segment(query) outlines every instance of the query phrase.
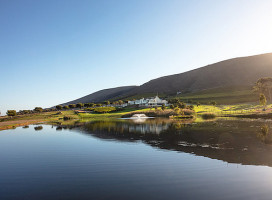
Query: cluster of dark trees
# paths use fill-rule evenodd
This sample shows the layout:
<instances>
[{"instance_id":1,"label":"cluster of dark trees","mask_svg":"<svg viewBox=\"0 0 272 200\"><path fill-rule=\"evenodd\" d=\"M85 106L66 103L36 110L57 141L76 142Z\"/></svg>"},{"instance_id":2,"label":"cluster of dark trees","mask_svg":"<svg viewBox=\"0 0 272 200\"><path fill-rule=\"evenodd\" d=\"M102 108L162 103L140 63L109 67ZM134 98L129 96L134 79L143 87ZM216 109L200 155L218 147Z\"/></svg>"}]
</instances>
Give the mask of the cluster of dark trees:
<instances>
[{"instance_id":1,"label":"cluster of dark trees","mask_svg":"<svg viewBox=\"0 0 272 200\"><path fill-rule=\"evenodd\" d=\"M86 103L82 104L84 103L71 104L63 106L61 105L57 105L56 108L58 110L64 110L76 108L82 109L80 108L92 108L105 106L116 105L121 105L125 102L121 100L117 100L119 101L109 102L111 101L105 101L102 103L96 103L98 104L92 103Z\"/></svg>"},{"instance_id":2,"label":"cluster of dark trees","mask_svg":"<svg viewBox=\"0 0 272 200\"><path fill-rule=\"evenodd\" d=\"M36 107L32 110L21 110L18 112L15 111L17 110L7 110L6 114L9 116L14 116L19 115L30 114L35 113L46 112L53 111L50 109L44 109L40 107Z\"/></svg>"}]
</instances>

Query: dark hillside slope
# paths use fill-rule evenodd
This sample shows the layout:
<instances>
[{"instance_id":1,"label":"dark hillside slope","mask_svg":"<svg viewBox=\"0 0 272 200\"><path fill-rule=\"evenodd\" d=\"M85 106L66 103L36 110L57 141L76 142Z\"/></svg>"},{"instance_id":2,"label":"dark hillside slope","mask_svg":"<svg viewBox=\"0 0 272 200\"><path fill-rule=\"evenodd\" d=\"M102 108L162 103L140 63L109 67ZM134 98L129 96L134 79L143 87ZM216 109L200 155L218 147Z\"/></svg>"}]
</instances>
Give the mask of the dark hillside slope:
<instances>
[{"instance_id":1,"label":"dark hillside slope","mask_svg":"<svg viewBox=\"0 0 272 200\"><path fill-rule=\"evenodd\" d=\"M78 103L97 102L101 102L107 100L130 99L133 97L141 97L150 94L154 95L157 93L162 94L165 96L174 96L178 91L183 92L181 96L187 99L192 99L205 102L217 96L218 101L225 100L234 92L237 96L232 96L232 103L240 103L249 101L251 102L257 100L252 95L250 91L254 83L261 77L272 77L272 53L265 54L247 57L236 58L223 61L203 67L190 71L178 74L162 77L152 80L140 86L131 86L114 88L102 90L78 99L64 104L63 105ZM231 88L231 90L224 94L221 93L227 88ZM190 93L195 95L185 97L184 93ZM245 87L247 91L240 89ZM213 95L212 91L217 91ZM237 97L241 100L236 101ZM204 96L209 92L209 95Z\"/></svg>"},{"instance_id":2,"label":"dark hillside slope","mask_svg":"<svg viewBox=\"0 0 272 200\"><path fill-rule=\"evenodd\" d=\"M123 95L127 93L131 90L136 88L138 86L123 86L125 87L120 87L107 89L101 90L83 97L63 104L62 105L74 104L79 103L102 102L109 99L121 97Z\"/></svg>"},{"instance_id":3,"label":"dark hillside slope","mask_svg":"<svg viewBox=\"0 0 272 200\"><path fill-rule=\"evenodd\" d=\"M272 53L254 56L237 58L236 58L220 62L190 71L179 74L167 76L155 79L148 82L140 86L129 92L131 95L147 93L154 93L158 92L168 94L174 94L178 91L189 92L193 92L210 89L217 88L239 86L250 86L256 82L260 77L264 77L268 76L272 77Z\"/></svg>"}]
</instances>

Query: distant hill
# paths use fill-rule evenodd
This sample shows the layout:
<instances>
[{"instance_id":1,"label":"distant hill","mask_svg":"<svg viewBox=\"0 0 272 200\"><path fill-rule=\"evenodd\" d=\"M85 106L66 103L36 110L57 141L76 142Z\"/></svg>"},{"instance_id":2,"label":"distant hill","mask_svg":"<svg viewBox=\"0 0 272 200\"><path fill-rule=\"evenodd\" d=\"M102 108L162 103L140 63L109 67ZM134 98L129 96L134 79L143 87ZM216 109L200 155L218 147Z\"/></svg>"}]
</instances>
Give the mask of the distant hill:
<instances>
[{"instance_id":1,"label":"distant hill","mask_svg":"<svg viewBox=\"0 0 272 200\"><path fill-rule=\"evenodd\" d=\"M150 93L154 93L158 92L168 94L174 94L178 91L189 92L193 92L210 89L228 87L239 86L250 86L254 84L259 78L268 76L272 77L272 53L254 56L237 58L236 58L220 62L203 67L190 71L182 73L158 78L150 81L130 91L130 94L134 95L137 94Z\"/></svg>"},{"instance_id":2,"label":"distant hill","mask_svg":"<svg viewBox=\"0 0 272 200\"><path fill-rule=\"evenodd\" d=\"M102 102L109 99L117 98L121 97L126 94L133 89L134 89L138 86L123 86L125 87L121 87L106 89L104 89L88 95L78 99L62 104L63 105L73 104L80 103L100 102Z\"/></svg>"},{"instance_id":3,"label":"distant hill","mask_svg":"<svg viewBox=\"0 0 272 200\"><path fill-rule=\"evenodd\" d=\"M206 91L214 91L223 90L226 88L232 88L231 93L236 90L241 90L241 88L250 88L260 77L272 77L272 53L266 54L253 56L236 58L223 61L186 72L178 74L161 77L150 81L140 86L131 86L108 89L102 90L65 104L72 103L99 102L107 100L120 99L127 99L133 96L146 96L146 94L154 94L158 93L168 95L174 95L178 92L182 92L184 94L196 94L205 92ZM249 99L246 95L243 101ZM225 98L223 95L221 98ZM210 93L211 97L212 93Z\"/></svg>"}]
</instances>

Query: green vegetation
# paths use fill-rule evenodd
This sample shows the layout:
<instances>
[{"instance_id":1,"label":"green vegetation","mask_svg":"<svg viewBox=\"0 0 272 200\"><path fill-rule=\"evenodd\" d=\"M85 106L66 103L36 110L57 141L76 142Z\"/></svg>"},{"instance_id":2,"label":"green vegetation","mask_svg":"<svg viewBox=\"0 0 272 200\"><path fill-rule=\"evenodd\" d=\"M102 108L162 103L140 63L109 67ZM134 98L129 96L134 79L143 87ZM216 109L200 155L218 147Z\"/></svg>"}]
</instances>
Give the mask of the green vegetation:
<instances>
[{"instance_id":1,"label":"green vegetation","mask_svg":"<svg viewBox=\"0 0 272 200\"><path fill-rule=\"evenodd\" d=\"M267 102L266 98L264 94L260 94L259 100L260 102L260 106L261 104L264 108L265 110L265 107L267 103Z\"/></svg>"},{"instance_id":2,"label":"green vegetation","mask_svg":"<svg viewBox=\"0 0 272 200\"><path fill-rule=\"evenodd\" d=\"M189 101L197 105L198 103L201 104L208 104L212 101L216 101L218 105L223 105L242 104L248 102L252 103L253 102L258 102L258 96L253 92L251 88L247 87L242 87L236 88L232 87L230 88L221 88L205 90L192 93L187 93L168 97L169 100L173 99L177 99L183 102L189 103Z\"/></svg>"},{"instance_id":3,"label":"green vegetation","mask_svg":"<svg viewBox=\"0 0 272 200\"><path fill-rule=\"evenodd\" d=\"M57 105L56 108L58 110L62 110L63 107L61 105Z\"/></svg>"},{"instance_id":4,"label":"green vegetation","mask_svg":"<svg viewBox=\"0 0 272 200\"><path fill-rule=\"evenodd\" d=\"M77 103L76 106L77 108L81 108L85 106L84 105L83 103Z\"/></svg>"},{"instance_id":5,"label":"green vegetation","mask_svg":"<svg viewBox=\"0 0 272 200\"><path fill-rule=\"evenodd\" d=\"M35 107L34 111L38 112L42 112L44 110L40 107Z\"/></svg>"},{"instance_id":6,"label":"green vegetation","mask_svg":"<svg viewBox=\"0 0 272 200\"><path fill-rule=\"evenodd\" d=\"M16 114L17 114L15 110L8 110L6 114L9 116L16 116Z\"/></svg>"},{"instance_id":7,"label":"green vegetation","mask_svg":"<svg viewBox=\"0 0 272 200\"><path fill-rule=\"evenodd\" d=\"M98 108L94 108L94 112L99 113L107 113L116 111L116 108L114 107L96 107Z\"/></svg>"},{"instance_id":8,"label":"green vegetation","mask_svg":"<svg viewBox=\"0 0 272 200\"><path fill-rule=\"evenodd\" d=\"M269 96L270 102L272 101L272 78L268 77L264 77L266 78L261 78L256 82L254 87L254 91L259 92L261 94Z\"/></svg>"},{"instance_id":9,"label":"green vegetation","mask_svg":"<svg viewBox=\"0 0 272 200\"><path fill-rule=\"evenodd\" d=\"M63 106L63 109L67 110L68 108L69 110L69 106L65 105L67 106Z\"/></svg>"},{"instance_id":10,"label":"green vegetation","mask_svg":"<svg viewBox=\"0 0 272 200\"><path fill-rule=\"evenodd\" d=\"M69 104L69 108L72 108L70 109L75 108L76 108L76 105L74 104Z\"/></svg>"}]
</instances>

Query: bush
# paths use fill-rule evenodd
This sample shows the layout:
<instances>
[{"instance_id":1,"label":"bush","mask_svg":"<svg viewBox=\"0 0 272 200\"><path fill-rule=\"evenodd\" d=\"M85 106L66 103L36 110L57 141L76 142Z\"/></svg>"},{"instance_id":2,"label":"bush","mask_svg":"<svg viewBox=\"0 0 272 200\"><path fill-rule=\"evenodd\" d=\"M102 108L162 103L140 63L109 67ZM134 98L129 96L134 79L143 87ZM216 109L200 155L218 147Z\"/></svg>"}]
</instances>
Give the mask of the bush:
<instances>
[{"instance_id":1,"label":"bush","mask_svg":"<svg viewBox=\"0 0 272 200\"><path fill-rule=\"evenodd\" d=\"M9 110L5 113L9 116L16 116L17 112L16 114L16 110Z\"/></svg>"},{"instance_id":2,"label":"bush","mask_svg":"<svg viewBox=\"0 0 272 200\"><path fill-rule=\"evenodd\" d=\"M84 107L88 107L86 108L90 107L90 103L86 103L85 102Z\"/></svg>"},{"instance_id":3,"label":"bush","mask_svg":"<svg viewBox=\"0 0 272 200\"><path fill-rule=\"evenodd\" d=\"M65 105L67 106L62 107L65 109L69 109L69 106Z\"/></svg>"},{"instance_id":4,"label":"bush","mask_svg":"<svg viewBox=\"0 0 272 200\"><path fill-rule=\"evenodd\" d=\"M71 117L65 116L63 118L64 121L69 120L71 120Z\"/></svg>"},{"instance_id":5,"label":"bush","mask_svg":"<svg viewBox=\"0 0 272 200\"><path fill-rule=\"evenodd\" d=\"M163 110L167 109L166 108L165 104L162 104L161 109Z\"/></svg>"},{"instance_id":6,"label":"bush","mask_svg":"<svg viewBox=\"0 0 272 200\"><path fill-rule=\"evenodd\" d=\"M76 106L78 108L82 108L84 106L83 103L77 103Z\"/></svg>"},{"instance_id":7,"label":"bush","mask_svg":"<svg viewBox=\"0 0 272 200\"><path fill-rule=\"evenodd\" d=\"M44 110L40 107L35 107L34 111L37 112L42 112Z\"/></svg>"},{"instance_id":8,"label":"bush","mask_svg":"<svg viewBox=\"0 0 272 200\"><path fill-rule=\"evenodd\" d=\"M76 108L76 105L74 104L69 104L69 108Z\"/></svg>"},{"instance_id":9,"label":"bush","mask_svg":"<svg viewBox=\"0 0 272 200\"><path fill-rule=\"evenodd\" d=\"M212 101L211 103L210 101L210 105L214 105L213 106L217 105L217 102L216 101Z\"/></svg>"},{"instance_id":10,"label":"bush","mask_svg":"<svg viewBox=\"0 0 272 200\"><path fill-rule=\"evenodd\" d=\"M178 102L177 106L182 109L186 108L186 104L182 102Z\"/></svg>"},{"instance_id":11,"label":"bush","mask_svg":"<svg viewBox=\"0 0 272 200\"><path fill-rule=\"evenodd\" d=\"M170 109L174 109L175 108L173 104L171 104L170 107Z\"/></svg>"},{"instance_id":12,"label":"bush","mask_svg":"<svg viewBox=\"0 0 272 200\"><path fill-rule=\"evenodd\" d=\"M63 107L61 105L57 105L56 108L57 110L61 110Z\"/></svg>"}]
</instances>

